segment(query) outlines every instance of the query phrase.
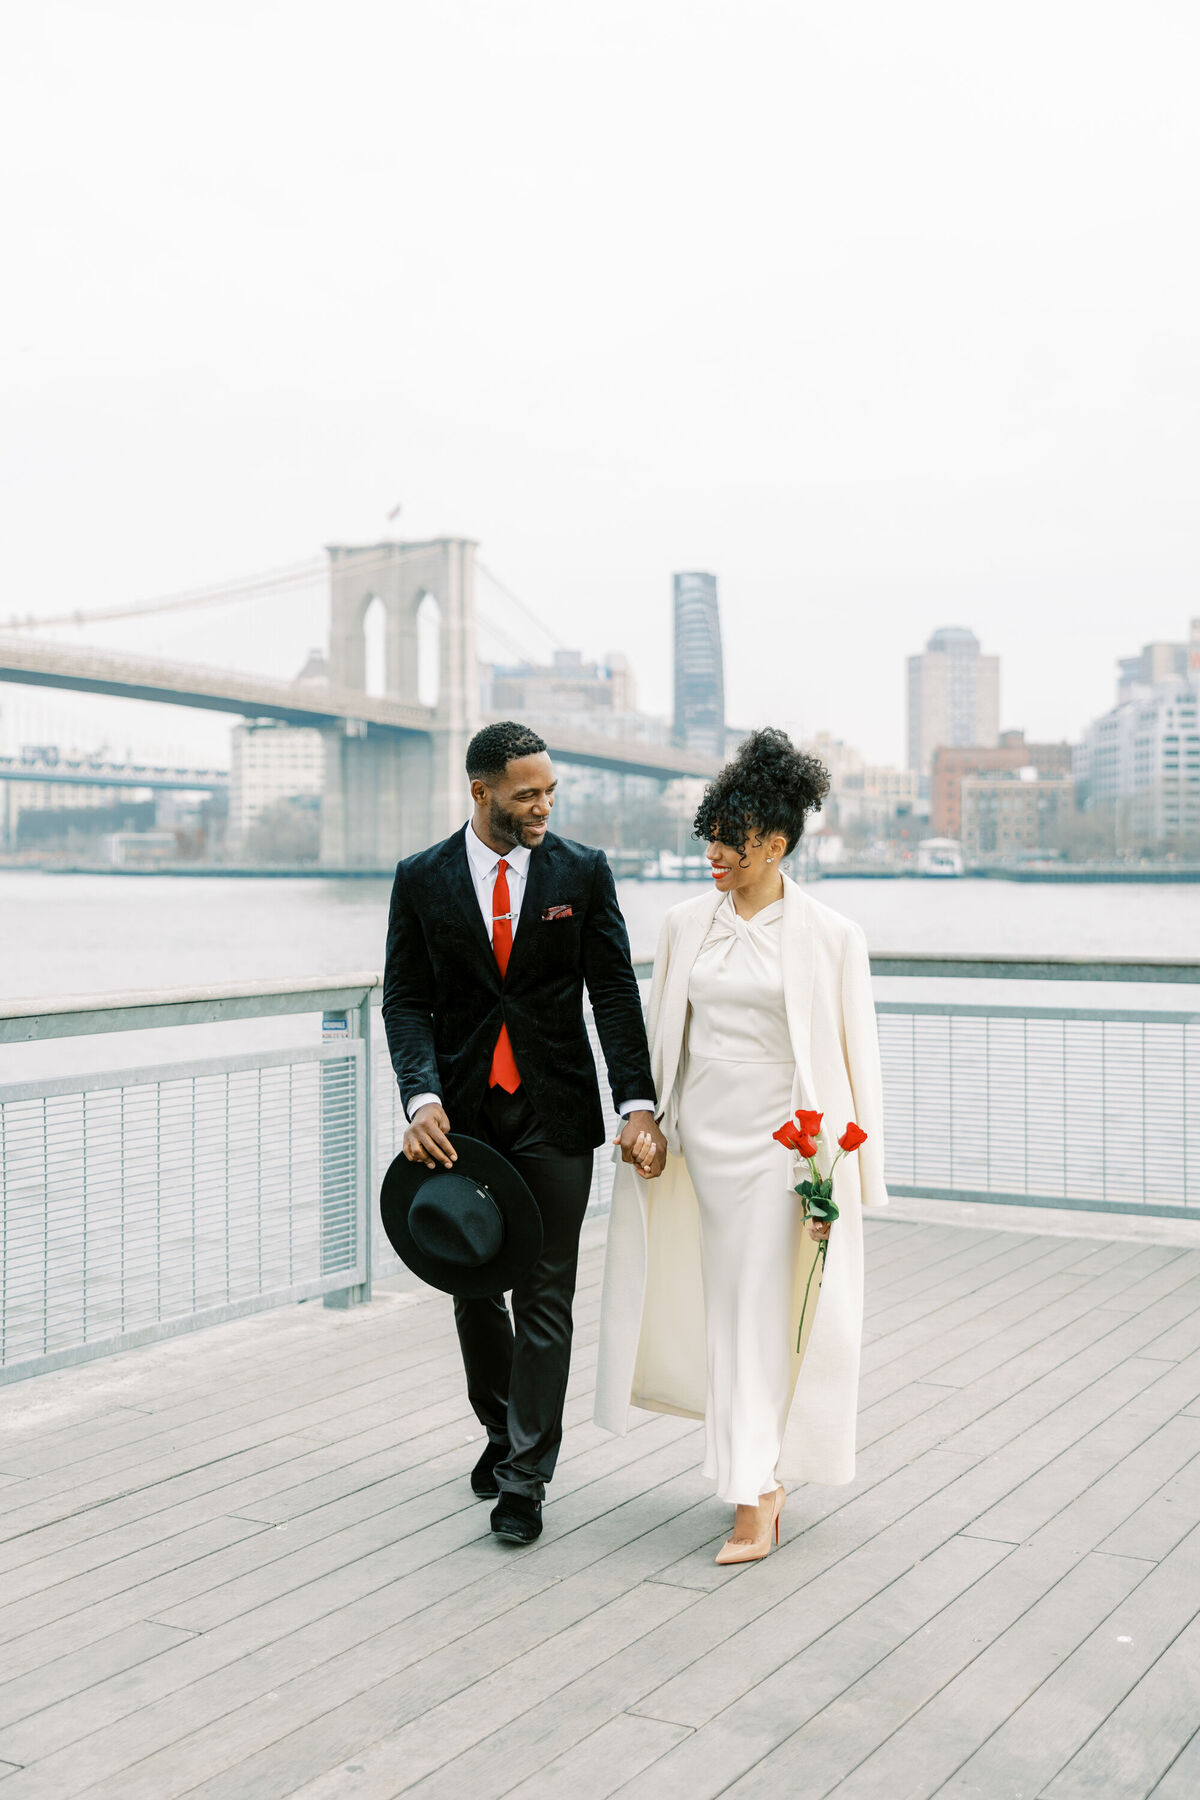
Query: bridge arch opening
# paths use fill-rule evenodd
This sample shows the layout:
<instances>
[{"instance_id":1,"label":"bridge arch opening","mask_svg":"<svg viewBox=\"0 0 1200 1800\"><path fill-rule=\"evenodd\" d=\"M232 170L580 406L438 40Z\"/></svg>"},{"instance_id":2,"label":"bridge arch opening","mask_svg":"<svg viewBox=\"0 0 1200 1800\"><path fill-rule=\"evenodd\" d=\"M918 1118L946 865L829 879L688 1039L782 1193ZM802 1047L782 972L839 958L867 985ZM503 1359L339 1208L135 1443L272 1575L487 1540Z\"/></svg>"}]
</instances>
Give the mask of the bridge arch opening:
<instances>
[{"instance_id":1,"label":"bridge arch opening","mask_svg":"<svg viewBox=\"0 0 1200 1800\"><path fill-rule=\"evenodd\" d=\"M379 595L370 598L364 610L362 622L364 661L364 692L371 697L385 697L387 692L387 621L385 604Z\"/></svg>"},{"instance_id":2,"label":"bridge arch opening","mask_svg":"<svg viewBox=\"0 0 1200 1800\"><path fill-rule=\"evenodd\" d=\"M425 591L419 601L416 612L417 665L417 697L419 704L433 708L437 706L440 694L441 610L437 598Z\"/></svg>"}]
</instances>

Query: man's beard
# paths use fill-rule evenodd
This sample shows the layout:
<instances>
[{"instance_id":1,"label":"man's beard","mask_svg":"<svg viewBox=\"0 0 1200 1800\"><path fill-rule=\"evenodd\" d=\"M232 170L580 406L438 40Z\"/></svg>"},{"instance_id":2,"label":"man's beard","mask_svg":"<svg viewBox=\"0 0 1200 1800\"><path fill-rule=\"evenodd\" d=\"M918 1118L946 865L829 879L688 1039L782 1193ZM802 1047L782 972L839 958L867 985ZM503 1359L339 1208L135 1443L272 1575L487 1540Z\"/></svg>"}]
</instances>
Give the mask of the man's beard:
<instances>
[{"instance_id":1,"label":"man's beard","mask_svg":"<svg viewBox=\"0 0 1200 1800\"><path fill-rule=\"evenodd\" d=\"M489 802L489 827L495 837L516 846L535 848L544 842L544 834L536 834L526 843L526 822L503 809L493 797Z\"/></svg>"}]
</instances>

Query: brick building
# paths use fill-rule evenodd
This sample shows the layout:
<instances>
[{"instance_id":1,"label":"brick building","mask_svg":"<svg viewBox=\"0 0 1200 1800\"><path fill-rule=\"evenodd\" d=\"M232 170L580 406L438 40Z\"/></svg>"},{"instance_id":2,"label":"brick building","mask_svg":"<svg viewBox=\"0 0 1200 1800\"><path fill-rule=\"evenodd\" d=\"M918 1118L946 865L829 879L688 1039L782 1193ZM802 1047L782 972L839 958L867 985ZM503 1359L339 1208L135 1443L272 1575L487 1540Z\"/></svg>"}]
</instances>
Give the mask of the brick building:
<instances>
[{"instance_id":1,"label":"brick building","mask_svg":"<svg viewBox=\"0 0 1200 1800\"><path fill-rule=\"evenodd\" d=\"M1057 744L1027 744L1022 730L1000 733L999 743L993 746L939 746L933 751L931 786L930 826L933 835L962 840L963 835L962 782L969 777L1009 773L1014 774L1031 767L1039 780L1058 781L1071 779L1073 774L1073 747L1065 741Z\"/></svg>"},{"instance_id":2,"label":"brick building","mask_svg":"<svg viewBox=\"0 0 1200 1800\"><path fill-rule=\"evenodd\" d=\"M1054 851L1061 845L1063 819L1074 811L1074 782L1069 778L1039 778L1028 765L1017 771L1001 771L963 776L960 784L961 826L959 835L967 861L993 857L1004 859L1027 853Z\"/></svg>"}]
</instances>

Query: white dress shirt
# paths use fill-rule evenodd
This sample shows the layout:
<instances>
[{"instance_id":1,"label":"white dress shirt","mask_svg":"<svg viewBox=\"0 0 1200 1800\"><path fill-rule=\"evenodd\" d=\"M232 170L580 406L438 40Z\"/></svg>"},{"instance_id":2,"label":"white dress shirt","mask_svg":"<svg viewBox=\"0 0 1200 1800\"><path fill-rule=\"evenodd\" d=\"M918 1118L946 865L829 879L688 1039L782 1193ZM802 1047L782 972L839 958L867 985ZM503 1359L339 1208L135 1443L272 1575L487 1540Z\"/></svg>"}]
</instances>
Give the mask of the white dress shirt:
<instances>
[{"instance_id":1,"label":"white dress shirt","mask_svg":"<svg viewBox=\"0 0 1200 1800\"><path fill-rule=\"evenodd\" d=\"M506 863L513 940L516 936L529 863L532 851L529 847L515 846L501 855L484 842L475 831L472 823L468 822L465 832L467 855L476 895L489 939L492 939L493 911L493 895L499 862L503 859Z\"/></svg>"},{"instance_id":2,"label":"white dress shirt","mask_svg":"<svg viewBox=\"0 0 1200 1800\"><path fill-rule=\"evenodd\" d=\"M491 942L493 927L493 894L501 853L494 850L479 837L469 820L465 828L465 842L469 866L475 892L488 937ZM517 845L504 852L503 859L506 863L512 933L515 942L531 853L531 847ZM409 1122L421 1106L441 1103L439 1094L427 1093L416 1096L408 1108ZM622 1103L618 1109L623 1118L633 1111L654 1111L653 1102L635 1099Z\"/></svg>"}]
</instances>

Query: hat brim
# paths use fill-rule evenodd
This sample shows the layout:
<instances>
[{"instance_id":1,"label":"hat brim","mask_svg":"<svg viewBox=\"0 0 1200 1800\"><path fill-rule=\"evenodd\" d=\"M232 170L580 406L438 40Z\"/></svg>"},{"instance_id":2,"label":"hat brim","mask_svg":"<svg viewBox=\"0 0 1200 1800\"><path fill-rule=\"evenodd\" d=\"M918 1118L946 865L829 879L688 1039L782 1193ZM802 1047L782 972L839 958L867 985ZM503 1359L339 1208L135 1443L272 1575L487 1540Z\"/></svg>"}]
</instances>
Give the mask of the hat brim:
<instances>
[{"instance_id":1,"label":"hat brim","mask_svg":"<svg viewBox=\"0 0 1200 1800\"><path fill-rule=\"evenodd\" d=\"M454 1170L488 1189L501 1214L504 1230L503 1244L497 1255L486 1263L467 1267L426 1254L414 1241L409 1228L409 1211L424 1182L437 1179L443 1168L410 1161L401 1154L395 1158L384 1176L380 1197L381 1222L388 1240L404 1264L429 1285L462 1298L487 1297L508 1291L536 1264L543 1248L543 1225L535 1195L513 1165L494 1147L469 1136L451 1133L448 1139L459 1155Z\"/></svg>"}]
</instances>

